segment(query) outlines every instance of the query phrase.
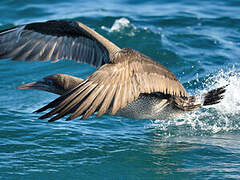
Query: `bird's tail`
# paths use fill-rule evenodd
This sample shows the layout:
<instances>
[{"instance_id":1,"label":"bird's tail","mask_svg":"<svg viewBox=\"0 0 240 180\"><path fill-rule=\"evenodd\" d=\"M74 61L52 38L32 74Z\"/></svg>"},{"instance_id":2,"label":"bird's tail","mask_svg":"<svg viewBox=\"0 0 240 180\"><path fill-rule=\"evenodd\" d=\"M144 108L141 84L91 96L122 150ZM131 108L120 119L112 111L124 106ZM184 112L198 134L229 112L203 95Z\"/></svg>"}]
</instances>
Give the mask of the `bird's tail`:
<instances>
[{"instance_id":1,"label":"bird's tail","mask_svg":"<svg viewBox=\"0 0 240 180\"><path fill-rule=\"evenodd\" d=\"M184 111L193 111L198 109L202 107L202 106L206 106L216 104L220 102L223 98L225 92L228 85L225 85L225 86L218 88L214 89L210 91L205 94L195 96L191 96L188 98L187 99L177 98L173 101L175 101L175 105L179 108Z\"/></svg>"},{"instance_id":2,"label":"bird's tail","mask_svg":"<svg viewBox=\"0 0 240 180\"><path fill-rule=\"evenodd\" d=\"M221 100L222 98L223 100L223 94L225 93L226 89L226 87L229 85L225 85L225 86L218 88L214 89L203 95L204 97L203 107L204 106L211 105L219 103Z\"/></svg>"}]
</instances>

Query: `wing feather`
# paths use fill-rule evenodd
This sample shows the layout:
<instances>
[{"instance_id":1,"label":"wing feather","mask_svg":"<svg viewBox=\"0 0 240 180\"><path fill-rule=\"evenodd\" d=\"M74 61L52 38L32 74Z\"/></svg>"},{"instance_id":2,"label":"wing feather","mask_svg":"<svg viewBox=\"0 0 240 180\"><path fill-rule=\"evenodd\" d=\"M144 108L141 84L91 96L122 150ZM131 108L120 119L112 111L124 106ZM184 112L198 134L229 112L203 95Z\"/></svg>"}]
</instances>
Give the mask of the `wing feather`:
<instances>
[{"instance_id":1,"label":"wing feather","mask_svg":"<svg viewBox=\"0 0 240 180\"><path fill-rule=\"evenodd\" d=\"M59 20L57 21L50 21L38 23L33 23L25 25L15 27L10 29L4 30L0 32L0 59L4 59L9 58L16 60L28 60L26 61L38 60L43 61L50 60L54 62L61 59L65 59L74 60L78 62L87 63L97 67L107 63L111 63L112 57L120 48L115 45L93 30L79 22Z\"/></svg>"},{"instance_id":2,"label":"wing feather","mask_svg":"<svg viewBox=\"0 0 240 180\"><path fill-rule=\"evenodd\" d=\"M101 67L91 75L73 91L63 98L54 106L53 104L49 107L54 109L42 117L46 118L56 114L50 121L56 120L68 114L72 114L66 120L71 120L76 118L81 115L83 120L97 112L97 117L105 113L110 113L114 115L120 109L124 107L129 103L138 98L141 93L147 93L147 94L159 92L165 94L181 97L183 96L187 97L188 96L186 91L182 85L173 74L169 70L136 51L129 49L123 49L116 57L122 59L114 59L115 64L107 64Z\"/></svg>"},{"instance_id":3,"label":"wing feather","mask_svg":"<svg viewBox=\"0 0 240 180\"><path fill-rule=\"evenodd\" d=\"M99 106L103 100L107 93L109 88L109 86L106 87L100 92L94 101L91 106L82 117L81 119L83 120L87 118L93 114Z\"/></svg>"}]
</instances>

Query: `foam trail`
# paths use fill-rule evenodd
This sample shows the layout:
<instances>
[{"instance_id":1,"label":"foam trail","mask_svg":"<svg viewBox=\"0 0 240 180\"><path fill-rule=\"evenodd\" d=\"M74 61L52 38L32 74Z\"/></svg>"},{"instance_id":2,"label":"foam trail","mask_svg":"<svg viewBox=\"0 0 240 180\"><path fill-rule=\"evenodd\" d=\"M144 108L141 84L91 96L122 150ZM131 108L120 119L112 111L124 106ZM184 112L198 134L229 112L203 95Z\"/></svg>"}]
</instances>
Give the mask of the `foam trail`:
<instances>
[{"instance_id":1,"label":"foam trail","mask_svg":"<svg viewBox=\"0 0 240 180\"><path fill-rule=\"evenodd\" d=\"M216 77L213 78L217 81L216 85L219 86L221 86L225 84L229 84L229 86L227 88L224 98L220 103L215 106L216 110L223 113L224 114L230 114L234 115L236 114L240 114L240 72L237 72L237 70L233 69L226 73L225 74L222 70Z\"/></svg>"},{"instance_id":2,"label":"foam trail","mask_svg":"<svg viewBox=\"0 0 240 180\"><path fill-rule=\"evenodd\" d=\"M200 109L200 110L189 113L187 113L178 119L169 120L163 121L155 121L151 126L155 127L163 133L166 134L166 132L169 136L193 135L204 135L239 130L240 128L240 122L239 118L240 112L240 71L233 67L233 68L227 71L228 72L222 70L215 74L209 77L203 82L199 81L199 83L204 83L205 87L207 87L202 90L198 91L198 94L202 94L207 92L212 89L224 86L228 84L224 97L220 103L215 105L205 107Z\"/></svg>"}]
</instances>

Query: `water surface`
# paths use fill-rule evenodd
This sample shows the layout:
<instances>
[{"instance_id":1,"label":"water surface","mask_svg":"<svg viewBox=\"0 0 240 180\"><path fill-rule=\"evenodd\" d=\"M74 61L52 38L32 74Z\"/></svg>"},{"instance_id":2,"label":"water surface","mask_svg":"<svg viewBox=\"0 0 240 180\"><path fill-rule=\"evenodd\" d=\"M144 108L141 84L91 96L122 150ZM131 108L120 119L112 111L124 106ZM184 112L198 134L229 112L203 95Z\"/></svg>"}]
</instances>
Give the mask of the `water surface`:
<instances>
[{"instance_id":1,"label":"water surface","mask_svg":"<svg viewBox=\"0 0 240 180\"><path fill-rule=\"evenodd\" d=\"M92 67L65 60L57 63L25 62L16 62L5 59L0 61L0 178L7 179L135 179L240 179L240 124L239 120L240 110L240 98L239 94L240 84L239 58L240 46L240 18L239 14L240 2L232 0L211 1L165 0L139 1L135 0L123 1L83 1L73 0L67 1L5 0L0 2L0 29L15 25L54 19L68 19L81 21L102 34L121 47L130 47L138 50L156 60L173 71L190 93L195 94L204 93L211 89L228 84L225 98L221 103L183 116L178 119L162 121L134 120L120 117L104 116L97 118L93 116L84 121L76 120L67 122L62 119L53 123L48 123L44 120L38 120L39 115L32 112L53 100L57 96L46 92L34 91L23 91L15 89L19 84L34 81L51 74L62 73L78 76L84 78L96 70Z\"/></svg>"}]
</instances>

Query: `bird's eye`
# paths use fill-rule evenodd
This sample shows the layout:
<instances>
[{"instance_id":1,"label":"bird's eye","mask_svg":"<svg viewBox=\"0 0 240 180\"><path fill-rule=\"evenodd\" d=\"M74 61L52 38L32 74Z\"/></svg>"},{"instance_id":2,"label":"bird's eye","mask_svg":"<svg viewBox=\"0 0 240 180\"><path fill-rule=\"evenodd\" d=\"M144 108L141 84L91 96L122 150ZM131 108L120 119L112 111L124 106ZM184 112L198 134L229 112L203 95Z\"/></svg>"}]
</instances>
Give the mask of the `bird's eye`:
<instances>
[{"instance_id":1,"label":"bird's eye","mask_svg":"<svg viewBox=\"0 0 240 180\"><path fill-rule=\"evenodd\" d=\"M45 83L50 86L53 84L52 80L47 79L46 81L45 79Z\"/></svg>"}]
</instances>

